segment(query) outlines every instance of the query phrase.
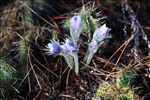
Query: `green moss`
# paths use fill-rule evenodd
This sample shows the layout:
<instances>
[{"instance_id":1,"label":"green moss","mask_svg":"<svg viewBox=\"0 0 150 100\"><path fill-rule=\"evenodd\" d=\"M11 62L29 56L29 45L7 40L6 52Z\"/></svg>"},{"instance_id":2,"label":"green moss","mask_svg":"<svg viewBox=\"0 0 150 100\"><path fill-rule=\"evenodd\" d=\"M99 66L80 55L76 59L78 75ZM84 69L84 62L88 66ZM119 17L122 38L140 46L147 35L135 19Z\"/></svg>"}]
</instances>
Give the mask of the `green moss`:
<instances>
[{"instance_id":1,"label":"green moss","mask_svg":"<svg viewBox=\"0 0 150 100\"><path fill-rule=\"evenodd\" d=\"M11 67L4 59L0 59L0 80L8 80L13 78L13 71Z\"/></svg>"},{"instance_id":2,"label":"green moss","mask_svg":"<svg viewBox=\"0 0 150 100\"><path fill-rule=\"evenodd\" d=\"M104 84L101 84L99 88L97 90L95 97L94 96L93 100L99 100L101 98L106 98L104 99L109 100L118 96L116 95L119 94L114 92L117 92L117 89L115 85L107 83L102 83Z\"/></svg>"},{"instance_id":3,"label":"green moss","mask_svg":"<svg viewBox=\"0 0 150 100\"><path fill-rule=\"evenodd\" d=\"M91 98L94 100L100 100L100 98L103 98L107 100L113 100L117 99L122 100L136 100L134 96L134 92L128 87L121 88L117 88L115 84L106 83L102 83L98 89L97 90L95 97Z\"/></svg>"},{"instance_id":4,"label":"green moss","mask_svg":"<svg viewBox=\"0 0 150 100\"><path fill-rule=\"evenodd\" d=\"M127 87L128 88L122 88L123 93L120 94L120 99L123 100L135 100L134 93L132 90Z\"/></svg>"},{"instance_id":5,"label":"green moss","mask_svg":"<svg viewBox=\"0 0 150 100\"><path fill-rule=\"evenodd\" d=\"M98 25L98 20L93 18L92 16L89 16L89 22L91 29L92 33L94 33L94 31L101 25Z\"/></svg>"},{"instance_id":6,"label":"green moss","mask_svg":"<svg viewBox=\"0 0 150 100\"><path fill-rule=\"evenodd\" d=\"M126 70L128 71L124 70L126 71L120 71L119 74L121 76L116 79L116 83L117 87L121 88L126 87L130 87L133 83L135 79L137 74L132 70Z\"/></svg>"},{"instance_id":7,"label":"green moss","mask_svg":"<svg viewBox=\"0 0 150 100\"><path fill-rule=\"evenodd\" d=\"M88 26L84 17L82 15L82 23L83 33L87 34L89 29L88 30Z\"/></svg>"},{"instance_id":8,"label":"green moss","mask_svg":"<svg viewBox=\"0 0 150 100\"><path fill-rule=\"evenodd\" d=\"M131 87L137 75L132 69L128 69L130 70L125 70L119 71L119 73L120 77L117 77L116 82L116 84L106 83L102 83L98 89L97 90L96 95L93 100L99 100L100 97L103 98L110 100L114 99L118 98L116 99L123 100L135 100L139 97L135 97L135 95L133 91L132 92Z\"/></svg>"},{"instance_id":9,"label":"green moss","mask_svg":"<svg viewBox=\"0 0 150 100\"><path fill-rule=\"evenodd\" d=\"M66 20L65 19L64 27L63 25L65 33L69 35L68 32L69 34L70 28L69 30L70 24L70 18Z\"/></svg>"}]
</instances>

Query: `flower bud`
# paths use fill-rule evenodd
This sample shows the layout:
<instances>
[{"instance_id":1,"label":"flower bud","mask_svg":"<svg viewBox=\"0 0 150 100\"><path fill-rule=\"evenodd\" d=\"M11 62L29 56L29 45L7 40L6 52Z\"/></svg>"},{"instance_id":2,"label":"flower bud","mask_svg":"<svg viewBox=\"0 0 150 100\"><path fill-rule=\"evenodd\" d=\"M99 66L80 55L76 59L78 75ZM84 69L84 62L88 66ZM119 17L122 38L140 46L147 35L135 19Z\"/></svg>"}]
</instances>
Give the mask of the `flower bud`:
<instances>
[{"instance_id":1,"label":"flower bud","mask_svg":"<svg viewBox=\"0 0 150 100\"><path fill-rule=\"evenodd\" d=\"M70 20L70 34L72 39L75 44L77 44L77 42L79 38L82 31L81 22L81 16L79 15L77 16L73 16Z\"/></svg>"},{"instance_id":2,"label":"flower bud","mask_svg":"<svg viewBox=\"0 0 150 100\"><path fill-rule=\"evenodd\" d=\"M109 29L106 25L106 24L102 25L100 28L96 29L96 30L93 35L93 40L95 40L99 42L100 42L107 38L108 36L108 32L112 29Z\"/></svg>"},{"instance_id":3,"label":"flower bud","mask_svg":"<svg viewBox=\"0 0 150 100\"><path fill-rule=\"evenodd\" d=\"M79 16L73 16L70 20L70 27L75 30L78 30L80 28L81 24L81 16L77 15Z\"/></svg>"}]
</instances>

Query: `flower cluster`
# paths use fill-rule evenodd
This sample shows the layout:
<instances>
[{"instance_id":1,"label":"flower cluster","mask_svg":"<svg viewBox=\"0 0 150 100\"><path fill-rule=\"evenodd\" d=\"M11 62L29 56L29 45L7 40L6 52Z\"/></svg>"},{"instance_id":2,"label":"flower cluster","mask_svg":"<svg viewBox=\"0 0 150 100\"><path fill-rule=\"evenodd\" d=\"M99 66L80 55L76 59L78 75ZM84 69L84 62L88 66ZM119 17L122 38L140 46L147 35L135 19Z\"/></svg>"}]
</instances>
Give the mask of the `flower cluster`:
<instances>
[{"instance_id":1,"label":"flower cluster","mask_svg":"<svg viewBox=\"0 0 150 100\"><path fill-rule=\"evenodd\" d=\"M79 66L78 61L78 55L77 57L78 48L76 44L75 45L71 39L66 39L64 44L63 45L59 45L61 44L55 41L51 41L51 43L48 43L45 50L48 51L45 53L52 55L60 55L64 57L68 65L72 70L73 68L73 64L75 64L75 71L78 75L79 70L78 72L79 68L77 67ZM73 60L74 58L74 62Z\"/></svg>"},{"instance_id":2,"label":"flower cluster","mask_svg":"<svg viewBox=\"0 0 150 100\"><path fill-rule=\"evenodd\" d=\"M70 31L71 39L66 39L64 43L61 46L58 42L54 41L53 41L46 46L47 54L60 55L64 57L68 65L71 69L73 69L73 65L75 65L75 66L74 70L77 75L79 73L79 69L78 54L77 56L78 52L77 42L79 38L82 31L81 22L81 16L79 15L77 16L73 16L70 20Z\"/></svg>"},{"instance_id":3,"label":"flower cluster","mask_svg":"<svg viewBox=\"0 0 150 100\"><path fill-rule=\"evenodd\" d=\"M83 26L88 25L84 23L84 19L81 18L84 17L80 15L76 15L72 17L69 22L70 36L71 37L70 39L66 39L64 43L60 45L60 43L53 41L47 45L48 54L55 54L60 55L64 57L68 65L72 70L74 65L75 65L74 70L77 75L79 72L79 66L78 55L79 47L78 49L77 43L81 34L81 33L85 32L83 30ZM97 27L97 25L95 26L97 29L94 29L95 31L91 40L88 45L88 49L86 54L84 58L84 61L88 64L90 63L93 56L97 51L101 45L102 44L104 43L105 39L106 39L110 37L109 33L110 29L105 24L98 28ZM91 24L94 25L96 25L95 24Z\"/></svg>"}]
</instances>

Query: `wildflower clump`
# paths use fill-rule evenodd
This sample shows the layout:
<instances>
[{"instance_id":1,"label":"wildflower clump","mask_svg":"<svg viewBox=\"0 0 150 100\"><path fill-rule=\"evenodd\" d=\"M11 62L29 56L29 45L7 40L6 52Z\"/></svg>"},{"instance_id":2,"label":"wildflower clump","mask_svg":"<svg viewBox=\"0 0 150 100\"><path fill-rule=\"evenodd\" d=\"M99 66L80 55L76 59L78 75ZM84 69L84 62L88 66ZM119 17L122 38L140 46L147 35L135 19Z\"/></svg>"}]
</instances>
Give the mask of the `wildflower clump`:
<instances>
[{"instance_id":1,"label":"wildflower clump","mask_svg":"<svg viewBox=\"0 0 150 100\"><path fill-rule=\"evenodd\" d=\"M106 39L110 38L110 33L109 35L110 28L107 27L106 24L103 24L101 27L100 19L98 18L94 18L92 15L92 11L96 10L95 9L93 5L90 9L85 7L83 7L81 11L78 12L80 13L75 13L74 16L70 17L71 18L66 19L66 21L64 24L64 30L67 30L67 33L69 33L69 39L65 39L65 42L62 44L59 43L59 48L61 48L61 52L59 52L59 55L64 56L65 59L68 65L72 70L74 65L75 66L74 69L75 73L79 74L79 62L78 55L79 49L78 45L81 34L84 34L86 37L88 33L92 34L93 32L92 40L90 37L88 40L88 48L86 52L86 54L84 58L84 63L85 61L88 65L93 57L93 56L97 51L101 45L105 42ZM55 55L57 52L55 54L53 47L56 48L56 52L57 50L58 49L51 44L46 47L49 48L50 48L48 52L49 52ZM98 15L101 13L97 14Z\"/></svg>"},{"instance_id":2,"label":"wildflower clump","mask_svg":"<svg viewBox=\"0 0 150 100\"><path fill-rule=\"evenodd\" d=\"M133 83L137 75L135 72L135 70L134 72L131 68L131 70L123 70L119 71L119 77L117 77L116 82L117 87L122 88L127 87L131 87L131 86Z\"/></svg>"},{"instance_id":3,"label":"wildflower clump","mask_svg":"<svg viewBox=\"0 0 150 100\"><path fill-rule=\"evenodd\" d=\"M65 60L70 68L71 68L72 70L75 63L75 67L74 69L76 74L80 73L79 72L79 68L78 57L77 52L78 54L78 49L77 45L75 45L71 39L66 39L64 43L62 45L58 42L54 40L55 41L51 41L51 43L48 43L45 50L46 50L46 54L51 55L59 55L64 57L65 59Z\"/></svg>"}]
</instances>

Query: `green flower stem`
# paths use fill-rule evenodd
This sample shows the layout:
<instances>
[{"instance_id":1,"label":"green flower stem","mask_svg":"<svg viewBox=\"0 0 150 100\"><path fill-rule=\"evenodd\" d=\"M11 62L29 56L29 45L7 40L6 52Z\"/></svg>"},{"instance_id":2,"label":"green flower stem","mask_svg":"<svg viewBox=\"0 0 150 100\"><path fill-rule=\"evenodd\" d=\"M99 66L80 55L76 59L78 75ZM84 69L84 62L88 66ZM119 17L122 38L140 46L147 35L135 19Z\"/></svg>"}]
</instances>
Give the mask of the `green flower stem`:
<instances>
[{"instance_id":1,"label":"green flower stem","mask_svg":"<svg viewBox=\"0 0 150 100\"><path fill-rule=\"evenodd\" d=\"M74 70L77 75L79 72L79 64L78 57L77 53L76 53L72 54L72 55L74 59L75 66Z\"/></svg>"},{"instance_id":2,"label":"green flower stem","mask_svg":"<svg viewBox=\"0 0 150 100\"><path fill-rule=\"evenodd\" d=\"M92 58L94 54L94 52L90 52L88 55L87 59L86 64L90 64Z\"/></svg>"},{"instance_id":3,"label":"green flower stem","mask_svg":"<svg viewBox=\"0 0 150 100\"><path fill-rule=\"evenodd\" d=\"M73 57L72 57L69 55L64 53L60 54L64 57L67 64L70 68L71 69L73 69L73 64L74 66L73 61Z\"/></svg>"},{"instance_id":4,"label":"green flower stem","mask_svg":"<svg viewBox=\"0 0 150 100\"><path fill-rule=\"evenodd\" d=\"M72 39L74 44L77 45L77 44L80 34L76 32L72 34L71 33L71 37Z\"/></svg>"},{"instance_id":5,"label":"green flower stem","mask_svg":"<svg viewBox=\"0 0 150 100\"><path fill-rule=\"evenodd\" d=\"M87 58L89 54L89 50L87 50L83 60L85 63L87 60Z\"/></svg>"},{"instance_id":6,"label":"green flower stem","mask_svg":"<svg viewBox=\"0 0 150 100\"><path fill-rule=\"evenodd\" d=\"M92 51L87 50L87 51L84 58L84 62L86 62L86 64L90 64L91 60L92 59L94 54L96 53L98 49L103 43L103 41L101 41L100 43L99 41L97 48L96 48Z\"/></svg>"}]
</instances>

